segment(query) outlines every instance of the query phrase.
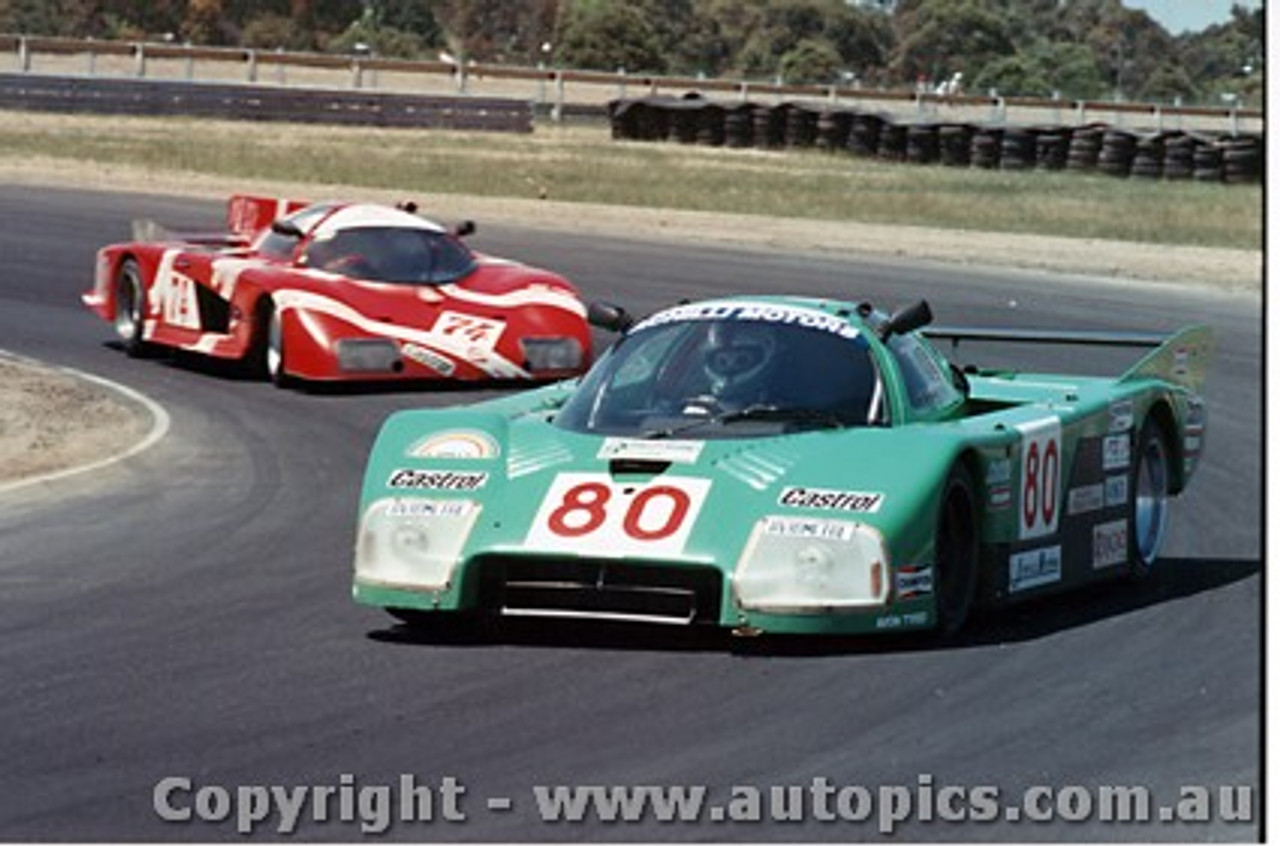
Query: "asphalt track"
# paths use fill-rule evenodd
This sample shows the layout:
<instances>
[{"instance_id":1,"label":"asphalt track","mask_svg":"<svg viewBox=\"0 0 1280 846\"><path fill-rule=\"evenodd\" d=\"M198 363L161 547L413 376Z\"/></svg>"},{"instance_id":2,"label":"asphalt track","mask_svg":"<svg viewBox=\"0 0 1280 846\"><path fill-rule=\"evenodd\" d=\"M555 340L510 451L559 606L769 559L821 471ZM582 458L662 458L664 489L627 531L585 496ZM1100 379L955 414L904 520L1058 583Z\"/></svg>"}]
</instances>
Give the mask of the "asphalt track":
<instances>
[{"instance_id":1,"label":"asphalt track","mask_svg":"<svg viewBox=\"0 0 1280 846\"><path fill-rule=\"evenodd\" d=\"M843 256L781 255L481 227L477 247L561 269L590 297L618 300L641 312L678 299L727 292L792 291L862 297L891 306L924 295L944 323L1163 331L1194 320L1216 328L1219 348L1208 391L1209 441L1202 473L1176 507L1165 557L1150 584L1084 592L988 615L955 644L918 639L737 641L716 635L593 625L513 625L416 640L348 597L357 490L366 450L381 419L394 408L450 405L492 395L492 391L287 393L215 368L164 358L131 360L108 344L112 332L79 305L97 245L127 238L132 216L216 228L222 210L215 202L0 187L0 347L93 373L139 389L168 409L173 426L160 444L107 470L0 495L0 840L238 840L234 822L164 823L153 810L153 787L166 776L188 777L194 786L364 786L458 782L465 822L447 822L437 800L433 822L394 825L384 838L423 840L878 840L877 820L759 823L554 824L538 822L534 785L705 785L712 799L727 803L735 786L909 787L917 819L895 827L899 840L1254 840L1258 835L1261 742L1262 334L1258 300L1175 289L946 268ZM1140 825L1096 822L949 822L920 813L947 786L999 788L1002 805L1038 786L1143 786L1162 804L1172 804L1186 785L1253 788L1253 824ZM1131 352L1018 350L1018 361L1051 369L1120 372ZM303 823L295 837L347 841L363 837L359 822ZM274 816L261 824L256 835L279 839Z\"/></svg>"}]
</instances>

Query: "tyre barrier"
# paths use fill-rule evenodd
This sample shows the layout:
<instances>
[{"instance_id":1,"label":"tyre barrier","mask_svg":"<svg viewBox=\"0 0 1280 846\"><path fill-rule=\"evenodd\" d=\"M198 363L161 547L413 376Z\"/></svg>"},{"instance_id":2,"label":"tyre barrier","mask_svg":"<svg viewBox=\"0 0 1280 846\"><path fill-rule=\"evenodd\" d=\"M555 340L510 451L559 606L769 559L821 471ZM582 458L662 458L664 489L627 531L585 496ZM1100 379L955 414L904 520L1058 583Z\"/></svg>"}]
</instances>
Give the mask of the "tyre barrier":
<instances>
[{"instance_id":1,"label":"tyre barrier","mask_svg":"<svg viewBox=\"0 0 1280 846\"><path fill-rule=\"evenodd\" d=\"M1037 170L1103 174L1119 178L1246 184L1260 184L1265 170L1263 137L1259 134L1223 135L1175 130L1140 133L1098 122L1079 126L1030 126L902 121L883 113L846 108L829 108L809 103L721 103L690 94L683 97L653 97L613 100L606 107L614 140L671 141L685 144L765 149L810 148L885 161L1015 171Z\"/></svg>"}]
</instances>

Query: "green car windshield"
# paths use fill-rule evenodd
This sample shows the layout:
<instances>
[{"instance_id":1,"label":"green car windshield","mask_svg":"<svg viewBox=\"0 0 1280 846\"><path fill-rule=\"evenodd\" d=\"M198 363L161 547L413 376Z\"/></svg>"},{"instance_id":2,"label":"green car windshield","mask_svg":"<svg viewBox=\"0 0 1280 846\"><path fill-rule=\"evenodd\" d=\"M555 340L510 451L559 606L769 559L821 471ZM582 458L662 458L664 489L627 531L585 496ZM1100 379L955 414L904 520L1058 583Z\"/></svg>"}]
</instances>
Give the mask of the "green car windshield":
<instances>
[{"instance_id":1,"label":"green car windshield","mask_svg":"<svg viewBox=\"0 0 1280 846\"><path fill-rule=\"evenodd\" d=\"M750 437L822 428L864 426L882 422L883 390L867 341L858 333L840 333L788 323L730 318L661 322L642 326L619 340L588 374L555 419L557 426L573 431L633 437L729 438Z\"/></svg>"}]
</instances>

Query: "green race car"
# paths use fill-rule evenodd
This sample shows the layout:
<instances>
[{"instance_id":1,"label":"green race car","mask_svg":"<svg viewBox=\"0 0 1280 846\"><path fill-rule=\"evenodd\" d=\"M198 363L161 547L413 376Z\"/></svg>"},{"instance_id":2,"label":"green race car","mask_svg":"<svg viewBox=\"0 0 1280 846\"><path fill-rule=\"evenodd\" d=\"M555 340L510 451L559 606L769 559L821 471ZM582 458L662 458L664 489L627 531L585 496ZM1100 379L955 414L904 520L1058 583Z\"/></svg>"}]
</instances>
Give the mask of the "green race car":
<instances>
[{"instance_id":1,"label":"green race car","mask_svg":"<svg viewBox=\"0 0 1280 846\"><path fill-rule=\"evenodd\" d=\"M370 453L360 504L353 593L358 602L381 607L410 624L428 624L470 614L569 616L729 627L741 633L863 633L935 628L946 635L960 629L976 605L1029 597L1119 576L1143 576L1155 564L1166 528L1168 497L1185 489L1205 445L1205 408L1199 393L1211 352L1210 330L1193 326L1170 336L927 328L932 316L923 302L890 315L865 304L786 297L735 297L675 306L635 322L619 307L592 304L592 322L622 334L584 378L463 408L398 412L385 422ZM1141 345L1154 348L1119 378L961 369L950 363L930 339Z\"/></svg>"}]
</instances>

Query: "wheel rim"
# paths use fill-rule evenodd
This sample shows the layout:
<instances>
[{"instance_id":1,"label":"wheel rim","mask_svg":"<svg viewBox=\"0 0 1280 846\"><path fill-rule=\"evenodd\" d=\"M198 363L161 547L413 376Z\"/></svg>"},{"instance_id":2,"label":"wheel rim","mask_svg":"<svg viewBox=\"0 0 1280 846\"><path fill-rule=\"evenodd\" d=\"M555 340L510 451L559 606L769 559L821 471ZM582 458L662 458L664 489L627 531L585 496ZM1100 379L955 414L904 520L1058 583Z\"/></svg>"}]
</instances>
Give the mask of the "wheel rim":
<instances>
[{"instance_id":1,"label":"wheel rim","mask_svg":"<svg viewBox=\"0 0 1280 846\"><path fill-rule=\"evenodd\" d=\"M115 327L119 336L128 343L139 340L142 317L142 301L140 281L136 269L130 265L122 269L117 291L115 314Z\"/></svg>"},{"instance_id":2,"label":"wheel rim","mask_svg":"<svg viewBox=\"0 0 1280 846\"><path fill-rule=\"evenodd\" d=\"M1136 483L1134 518L1134 528L1136 535L1136 548L1142 566L1149 566L1154 563L1163 541L1167 520L1167 491L1168 472L1164 444L1157 435L1146 440L1139 458Z\"/></svg>"},{"instance_id":3,"label":"wheel rim","mask_svg":"<svg viewBox=\"0 0 1280 846\"><path fill-rule=\"evenodd\" d=\"M266 364L268 372L274 380L282 374L283 356L283 336L282 323L279 311L273 308L268 324L268 332L266 354Z\"/></svg>"}]
</instances>

